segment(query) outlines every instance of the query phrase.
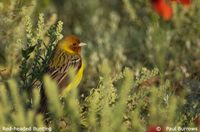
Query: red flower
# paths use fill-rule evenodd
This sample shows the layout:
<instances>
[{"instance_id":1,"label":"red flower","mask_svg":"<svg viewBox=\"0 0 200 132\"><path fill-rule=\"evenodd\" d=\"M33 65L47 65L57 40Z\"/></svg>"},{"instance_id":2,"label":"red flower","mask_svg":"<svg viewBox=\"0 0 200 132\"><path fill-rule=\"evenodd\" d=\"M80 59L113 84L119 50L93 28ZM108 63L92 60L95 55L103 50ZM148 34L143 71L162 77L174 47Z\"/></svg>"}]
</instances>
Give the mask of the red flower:
<instances>
[{"instance_id":1,"label":"red flower","mask_svg":"<svg viewBox=\"0 0 200 132\"><path fill-rule=\"evenodd\" d=\"M180 2L181 4L187 6L191 5L191 0L170 0L173 1Z\"/></svg>"},{"instance_id":2,"label":"red flower","mask_svg":"<svg viewBox=\"0 0 200 132\"><path fill-rule=\"evenodd\" d=\"M153 125L151 127L150 125L147 129L147 132L164 132L164 129L162 127Z\"/></svg>"},{"instance_id":3,"label":"red flower","mask_svg":"<svg viewBox=\"0 0 200 132\"><path fill-rule=\"evenodd\" d=\"M172 16L172 14L173 12L171 7L163 0L151 0L151 2L155 11L160 15L162 16L164 20L170 20Z\"/></svg>"},{"instance_id":4,"label":"red flower","mask_svg":"<svg viewBox=\"0 0 200 132\"><path fill-rule=\"evenodd\" d=\"M185 5L189 6L191 4L191 0L180 0L183 5Z\"/></svg>"}]
</instances>

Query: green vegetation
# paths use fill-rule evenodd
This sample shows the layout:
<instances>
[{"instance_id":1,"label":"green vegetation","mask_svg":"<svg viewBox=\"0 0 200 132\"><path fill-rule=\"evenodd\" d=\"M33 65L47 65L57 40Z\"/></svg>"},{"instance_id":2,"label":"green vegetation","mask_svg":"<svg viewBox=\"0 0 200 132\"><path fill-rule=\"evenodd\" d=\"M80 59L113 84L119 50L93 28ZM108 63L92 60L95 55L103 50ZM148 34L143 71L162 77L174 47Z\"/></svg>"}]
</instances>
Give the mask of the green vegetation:
<instances>
[{"instance_id":1,"label":"green vegetation","mask_svg":"<svg viewBox=\"0 0 200 132\"><path fill-rule=\"evenodd\" d=\"M152 126L161 126L164 130L166 126L173 127L177 126L188 127L200 127L199 119L200 113L200 49L200 1L193 0L189 8L178 4L173 4L173 17L170 21L165 21L154 12L149 0L139 1L123 0L119 1L113 0L103 0L100 2L92 0L81 1L79 0L37 0L0 0L0 7L0 114L0 132L5 127L42 127L51 128L53 132L80 131L95 131L105 132L126 131L143 132ZM60 97L58 93L56 83L47 76L44 73L57 42L65 35L74 34L80 37L80 39L88 44L83 50L82 54L86 65L85 72L81 84L64 97ZM40 100L40 95L39 86L44 83L45 91L47 95L49 112L46 114L36 113Z\"/></svg>"}]
</instances>

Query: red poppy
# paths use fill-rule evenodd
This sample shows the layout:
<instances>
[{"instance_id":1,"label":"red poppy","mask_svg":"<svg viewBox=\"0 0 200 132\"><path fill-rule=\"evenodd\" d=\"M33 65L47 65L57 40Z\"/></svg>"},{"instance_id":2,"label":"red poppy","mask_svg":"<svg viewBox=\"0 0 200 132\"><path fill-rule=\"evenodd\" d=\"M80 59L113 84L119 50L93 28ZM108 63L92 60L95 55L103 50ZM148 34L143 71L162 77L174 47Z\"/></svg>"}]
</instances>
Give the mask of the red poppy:
<instances>
[{"instance_id":1,"label":"red poppy","mask_svg":"<svg viewBox=\"0 0 200 132\"><path fill-rule=\"evenodd\" d=\"M170 20L172 16L172 14L173 12L171 7L163 0L151 0L151 2L155 11L160 15L162 16L164 20Z\"/></svg>"},{"instance_id":2,"label":"red poppy","mask_svg":"<svg viewBox=\"0 0 200 132\"><path fill-rule=\"evenodd\" d=\"M180 2L182 4L186 6L192 5L191 4L191 0L170 0L173 1Z\"/></svg>"},{"instance_id":3,"label":"red poppy","mask_svg":"<svg viewBox=\"0 0 200 132\"><path fill-rule=\"evenodd\" d=\"M190 5L191 4L191 0L180 0L180 2L184 5Z\"/></svg>"},{"instance_id":4,"label":"red poppy","mask_svg":"<svg viewBox=\"0 0 200 132\"><path fill-rule=\"evenodd\" d=\"M147 132L164 132L164 129L163 128L159 126L152 125L147 128Z\"/></svg>"}]
</instances>

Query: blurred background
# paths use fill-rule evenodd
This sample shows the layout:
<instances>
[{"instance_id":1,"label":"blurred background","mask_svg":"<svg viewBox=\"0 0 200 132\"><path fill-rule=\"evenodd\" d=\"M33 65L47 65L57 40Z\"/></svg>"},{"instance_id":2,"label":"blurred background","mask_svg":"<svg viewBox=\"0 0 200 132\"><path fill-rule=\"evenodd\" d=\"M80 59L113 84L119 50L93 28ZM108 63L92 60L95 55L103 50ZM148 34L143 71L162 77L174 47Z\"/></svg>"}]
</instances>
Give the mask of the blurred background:
<instances>
[{"instance_id":1,"label":"blurred background","mask_svg":"<svg viewBox=\"0 0 200 132\"><path fill-rule=\"evenodd\" d=\"M80 86L83 91L87 93L89 90L96 87L101 76L102 61L106 60L111 69L111 75L115 76L115 74L119 73L127 66L137 74L140 69L144 67L148 69L158 68L161 76L162 80L170 80L172 91L180 96L182 90L191 91L186 98L191 102L197 103L198 107L190 109L194 114L198 114L200 106L197 102L199 102L200 82L200 27L200 0L192 0L189 5L185 5L179 2L175 2L167 1L173 13L170 17L166 20L155 6L153 0L103 0L55 0L0 0L0 67L2 80L15 75L17 72L16 64L19 63L18 59L20 51L23 47L20 42L25 40L25 24L24 20L25 16L30 16L33 24L32 30L36 30L37 22L40 13L44 14L45 24L50 25L54 24L59 20L63 21L63 36L73 34L79 36L82 41L88 44L82 51L86 65L85 73Z\"/></svg>"},{"instance_id":2,"label":"blurred background","mask_svg":"<svg viewBox=\"0 0 200 132\"><path fill-rule=\"evenodd\" d=\"M73 0L31 0L1 0L0 5L1 14L0 15L1 20L0 25L0 38L1 42L0 47L0 65L13 65L7 63L15 63L10 60L16 60L14 53L24 46L17 45L17 40L23 38L24 34L24 26L23 19L26 15L30 16L36 26L36 22L40 13L44 13L46 23L55 23L58 19L64 22L63 35L76 34L83 41L89 44L83 51L87 66L86 70L87 76L83 82L88 87L94 87L98 76L99 65L104 57L109 60L113 73L120 71L126 66L135 69L142 67L147 67L149 68L158 67L162 74L174 81L182 78L195 76L195 77L199 78L199 71L200 67L199 52L200 42L199 38L200 34L199 27L200 23L199 18L200 14L200 10L198 6L198 0L191 1L191 5L187 6L174 2L169 3L173 9L173 14L169 21L164 20L153 8L151 1L147 0L142 1L122 0L109 0L97 1L89 0L83 1Z\"/></svg>"}]
</instances>

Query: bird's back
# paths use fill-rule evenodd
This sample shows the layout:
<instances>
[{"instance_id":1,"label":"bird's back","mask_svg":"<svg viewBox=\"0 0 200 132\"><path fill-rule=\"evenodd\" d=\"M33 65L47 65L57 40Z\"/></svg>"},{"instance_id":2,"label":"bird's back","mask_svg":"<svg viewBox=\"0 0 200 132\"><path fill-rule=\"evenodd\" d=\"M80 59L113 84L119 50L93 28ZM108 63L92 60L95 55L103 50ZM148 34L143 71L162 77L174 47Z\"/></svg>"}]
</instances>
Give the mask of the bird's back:
<instances>
[{"instance_id":1,"label":"bird's back","mask_svg":"<svg viewBox=\"0 0 200 132\"><path fill-rule=\"evenodd\" d=\"M56 81L59 89L58 91L62 94L64 94L69 91L73 88L77 87L80 82L82 78L83 70L84 69L83 66L82 62L81 57L80 55L76 55L68 54L60 49L56 49L52 57L46 72L51 78L51 79ZM42 113L46 113L47 111L47 98L43 85L41 87L41 95L40 106L38 110L38 112ZM74 76L72 77L70 77L70 70L74 71Z\"/></svg>"},{"instance_id":2,"label":"bird's back","mask_svg":"<svg viewBox=\"0 0 200 132\"><path fill-rule=\"evenodd\" d=\"M62 91L67 88L68 85L72 83L77 82L76 79L77 72L80 77L82 77L83 67L82 63L81 56L77 54L69 54L65 52L60 49L57 49L55 52L55 53L52 58L47 70L47 74L49 74L52 79L56 81L60 90L61 91ZM74 77L71 77L70 79L70 70L74 71ZM79 80L78 84L80 82Z\"/></svg>"}]
</instances>

